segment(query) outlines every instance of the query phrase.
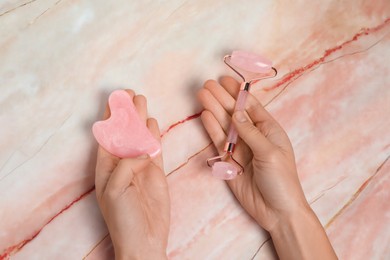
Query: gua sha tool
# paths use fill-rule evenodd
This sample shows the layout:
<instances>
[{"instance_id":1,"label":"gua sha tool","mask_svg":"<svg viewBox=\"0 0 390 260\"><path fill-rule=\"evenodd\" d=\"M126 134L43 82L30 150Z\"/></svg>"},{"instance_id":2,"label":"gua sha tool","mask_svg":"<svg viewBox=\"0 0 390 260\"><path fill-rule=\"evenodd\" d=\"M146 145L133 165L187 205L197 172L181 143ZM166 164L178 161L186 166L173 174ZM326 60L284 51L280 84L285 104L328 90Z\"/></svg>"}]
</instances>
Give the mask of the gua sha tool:
<instances>
[{"instance_id":1,"label":"gua sha tool","mask_svg":"<svg viewBox=\"0 0 390 260\"><path fill-rule=\"evenodd\" d=\"M276 69L272 67L271 61L259 55L243 51L233 51L232 54L224 57L224 63L228 66L242 78L243 82L241 85L237 100L235 106L234 111L244 110L247 97L251 85L260 80L267 78L275 77L277 73ZM217 178L225 180L229 180L234 179L237 175L241 175L244 171L244 168L233 156L234 149L236 144L238 135L235 127L231 123L226 143L224 149L224 154L207 159L207 165L212 168L212 175Z\"/></svg>"},{"instance_id":2,"label":"gua sha tool","mask_svg":"<svg viewBox=\"0 0 390 260\"><path fill-rule=\"evenodd\" d=\"M100 145L110 153L121 158L130 158L137 157L144 154L148 154L152 157L155 157L161 150L161 145L153 136L139 116L132 99L126 91L122 90L116 90L110 94L108 102L110 107L111 115L107 120L95 122L92 128L93 134Z\"/></svg>"}]
</instances>

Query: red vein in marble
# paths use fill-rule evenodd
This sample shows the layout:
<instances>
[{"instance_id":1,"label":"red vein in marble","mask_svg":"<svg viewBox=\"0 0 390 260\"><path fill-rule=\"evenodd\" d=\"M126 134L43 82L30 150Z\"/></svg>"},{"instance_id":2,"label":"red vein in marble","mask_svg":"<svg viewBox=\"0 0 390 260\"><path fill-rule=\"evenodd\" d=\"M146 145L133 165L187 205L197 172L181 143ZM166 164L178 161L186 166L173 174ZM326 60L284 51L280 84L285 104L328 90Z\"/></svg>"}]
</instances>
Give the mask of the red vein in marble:
<instances>
[{"instance_id":1,"label":"red vein in marble","mask_svg":"<svg viewBox=\"0 0 390 260\"><path fill-rule=\"evenodd\" d=\"M165 130L161 133L160 137L162 138L164 136L170 131L177 126L191 120L198 118L202 114L203 110L202 111L193 115L189 116L182 120L178 121L175 123L171 125Z\"/></svg>"},{"instance_id":2,"label":"red vein in marble","mask_svg":"<svg viewBox=\"0 0 390 260\"><path fill-rule=\"evenodd\" d=\"M276 88L292 80L296 77L301 75L308 70L317 65L325 61L326 57L341 49L346 45L358 40L361 36L370 34L379 30L386 26L390 22L390 18L387 18L383 23L375 27L369 28L364 28L351 39L346 41L343 43L325 51L323 56L317 59L305 66L294 70L273 86L272 86L264 90L271 90ZM39 235L43 228L50 223L57 217L72 206L74 204L95 190L95 187L93 187L81 195L65 207L51 218L48 222L29 238L24 240L17 244L9 247L0 255L0 260L4 259L8 259L11 255L17 252ZM161 133L161 138L163 137L175 127L191 120L195 119L199 117L203 111L195 114L187 117L169 126L166 130ZM368 179L357 192L358 195L361 192L371 179ZM326 226L327 227L333 222L334 218L338 216L337 213ZM174 170L172 172L177 170L186 164L185 163ZM348 205L351 203L347 203Z\"/></svg>"},{"instance_id":3,"label":"red vein in marble","mask_svg":"<svg viewBox=\"0 0 390 260\"><path fill-rule=\"evenodd\" d=\"M296 69L287 75L279 81L274 85L270 87L263 89L269 91L279 87L284 84L290 82L290 81L316 66L324 62L327 57L343 48L347 45L351 43L356 41L363 36L369 35L371 33L378 31L390 23L390 18L387 18L383 23L377 26L370 28L362 28L359 33L355 34L352 38L346 41L341 44L329 49L324 52L323 56L302 67Z\"/></svg>"},{"instance_id":4,"label":"red vein in marble","mask_svg":"<svg viewBox=\"0 0 390 260\"><path fill-rule=\"evenodd\" d=\"M325 226L325 229L329 228L329 227L336 219L339 216L355 201L366 187L370 184L373 179L377 174L380 171L390 158L390 156L388 156L380 165L376 170L374 174L364 181L363 183L358 189L347 202L329 221Z\"/></svg>"},{"instance_id":5,"label":"red vein in marble","mask_svg":"<svg viewBox=\"0 0 390 260\"><path fill-rule=\"evenodd\" d=\"M256 252L251 259L252 260L254 260L257 255L264 246L270 241L271 241L271 237L269 236L266 240L261 243L263 244L261 244Z\"/></svg>"},{"instance_id":6,"label":"red vein in marble","mask_svg":"<svg viewBox=\"0 0 390 260\"><path fill-rule=\"evenodd\" d=\"M29 238L26 239L15 245L8 247L0 256L0 260L4 259L8 259L12 254L14 254L23 248L26 244L30 242L36 237L37 237L44 227L50 223L57 217L77 202L95 190L95 187L93 187L81 195L69 204L56 214L43 226ZM202 111L200 112L195 114L187 117L186 118L175 123L169 126L167 130L163 131L162 135L161 133L161 137L162 137L174 128L181 124L197 118L201 115ZM197 153L192 156L184 163L172 171L171 173L186 165L191 158L199 153L205 149L202 149L201 151Z\"/></svg>"},{"instance_id":7,"label":"red vein in marble","mask_svg":"<svg viewBox=\"0 0 390 260\"><path fill-rule=\"evenodd\" d=\"M189 161L197 155L201 153L213 144L212 142L210 143L199 151L192 155L183 163L167 174L166 176L168 176L173 173L177 171L182 168L189 163Z\"/></svg>"},{"instance_id":8,"label":"red vein in marble","mask_svg":"<svg viewBox=\"0 0 390 260\"><path fill-rule=\"evenodd\" d=\"M109 233L107 233L98 243L94 245L94 247L81 259L83 260L87 259L90 254L106 239L109 237Z\"/></svg>"},{"instance_id":9,"label":"red vein in marble","mask_svg":"<svg viewBox=\"0 0 390 260\"><path fill-rule=\"evenodd\" d=\"M17 6L5 11L6 12L1 13L0 16L2 16L11 12L21 7L23 7L32 3L36 1L37 0L31 0L27 2L19 5L20 6Z\"/></svg>"},{"instance_id":10,"label":"red vein in marble","mask_svg":"<svg viewBox=\"0 0 390 260\"><path fill-rule=\"evenodd\" d=\"M189 157L186 162L185 162L174 169L165 176L167 177L171 174L179 170L189 163L189 161L197 155L204 151L205 150L212 145L212 142L207 145L207 146L203 148L199 151ZM98 242L97 243L83 258L84 259L86 259L101 243L107 238L109 234L108 233Z\"/></svg>"},{"instance_id":11,"label":"red vein in marble","mask_svg":"<svg viewBox=\"0 0 390 260\"><path fill-rule=\"evenodd\" d=\"M0 259L7 259L13 254L14 254L24 247L24 246L30 242L36 237L37 237L42 230L57 217L65 211L67 210L73 205L88 195L93 191L95 190L95 189L94 185L93 187L89 189L89 190L82 194L77 198L70 203L60 211L51 218L47 223L34 233L31 237L26 239L15 245L9 247L0 255Z\"/></svg>"}]
</instances>

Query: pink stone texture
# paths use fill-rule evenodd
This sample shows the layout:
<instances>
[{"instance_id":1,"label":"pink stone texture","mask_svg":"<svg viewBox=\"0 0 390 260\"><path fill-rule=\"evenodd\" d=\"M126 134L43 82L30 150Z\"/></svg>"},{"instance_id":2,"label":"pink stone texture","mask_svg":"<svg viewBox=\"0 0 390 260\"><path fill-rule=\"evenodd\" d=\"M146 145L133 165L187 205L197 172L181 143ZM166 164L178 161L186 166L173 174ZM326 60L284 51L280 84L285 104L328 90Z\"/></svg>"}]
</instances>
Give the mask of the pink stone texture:
<instances>
[{"instance_id":1,"label":"pink stone texture","mask_svg":"<svg viewBox=\"0 0 390 260\"><path fill-rule=\"evenodd\" d=\"M245 51L237 50L238 51L233 51L231 55L231 63L235 66L239 68L248 72L257 73L265 73L269 72L272 67L272 62L267 59L264 57L257 54Z\"/></svg>"},{"instance_id":2,"label":"pink stone texture","mask_svg":"<svg viewBox=\"0 0 390 260\"><path fill-rule=\"evenodd\" d=\"M237 77L223 62L223 57L237 49L266 55L278 70L277 77L253 84L251 91L285 130L292 142L300 180L307 199L326 230L339 258L345 260L390 259L390 213L390 134L390 0L362 1L355 0L299 1L280 0L244 1L175 0L169 1L65 1L50 0L44 1L14 0L0 3L0 259L88 259L99 260L114 259L112 244L104 221L97 206L94 185L97 143L91 132L92 124L100 119L110 92L129 87L148 98L148 114L158 120L162 136L162 151L171 199L171 223L167 253L169 259L245 259L277 259L268 233L261 229L241 207L224 181L213 177L205 159L218 155L203 127L199 116L202 109L196 98L196 92L207 79L218 79L225 75Z\"/></svg>"},{"instance_id":3,"label":"pink stone texture","mask_svg":"<svg viewBox=\"0 0 390 260\"><path fill-rule=\"evenodd\" d=\"M217 178L219 179L226 180L230 180L236 177L238 172L237 168L235 166L228 162L221 161L213 164L212 169L212 175Z\"/></svg>"},{"instance_id":4,"label":"pink stone texture","mask_svg":"<svg viewBox=\"0 0 390 260\"><path fill-rule=\"evenodd\" d=\"M121 158L130 158L137 157L143 154L148 154L153 157L160 153L161 147L158 141L154 138L149 130L139 116L132 99L126 91L122 90L115 90L109 97L108 103L109 105L111 114L109 118L103 121L96 122L93 126L92 130L95 137L99 144L109 152Z\"/></svg>"}]
</instances>

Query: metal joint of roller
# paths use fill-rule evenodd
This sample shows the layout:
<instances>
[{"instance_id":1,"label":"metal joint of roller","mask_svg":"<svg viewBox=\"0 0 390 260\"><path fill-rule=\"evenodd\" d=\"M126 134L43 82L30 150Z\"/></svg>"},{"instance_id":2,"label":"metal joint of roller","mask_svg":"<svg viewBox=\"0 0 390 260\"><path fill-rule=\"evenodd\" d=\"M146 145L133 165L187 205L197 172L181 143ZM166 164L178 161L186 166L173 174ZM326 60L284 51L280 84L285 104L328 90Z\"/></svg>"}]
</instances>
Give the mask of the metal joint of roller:
<instances>
[{"instance_id":1,"label":"metal joint of roller","mask_svg":"<svg viewBox=\"0 0 390 260\"><path fill-rule=\"evenodd\" d=\"M234 152L235 144L233 143L228 142L225 144L224 151L230 154L232 154Z\"/></svg>"},{"instance_id":2,"label":"metal joint of roller","mask_svg":"<svg viewBox=\"0 0 390 260\"><path fill-rule=\"evenodd\" d=\"M243 90L245 91L249 91L250 85L250 83L249 82L245 82L245 84Z\"/></svg>"}]
</instances>

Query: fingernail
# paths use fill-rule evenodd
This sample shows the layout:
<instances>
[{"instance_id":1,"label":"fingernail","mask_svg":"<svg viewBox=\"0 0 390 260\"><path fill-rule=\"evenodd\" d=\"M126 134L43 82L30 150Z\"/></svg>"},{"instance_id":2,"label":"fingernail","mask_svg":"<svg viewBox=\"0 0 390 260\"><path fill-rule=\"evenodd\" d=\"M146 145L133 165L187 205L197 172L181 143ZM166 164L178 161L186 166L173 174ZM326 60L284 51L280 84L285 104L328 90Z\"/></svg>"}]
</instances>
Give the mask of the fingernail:
<instances>
[{"instance_id":1,"label":"fingernail","mask_svg":"<svg viewBox=\"0 0 390 260\"><path fill-rule=\"evenodd\" d=\"M138 155L137 159L145 159L149 157L149 155L148 154L144 154L139 156Z\"/></svg>"},{"instance_id":2,"label":"fingernail","mask_svg":"<svg viewBox=\"0 0 390 260\"><path fill-rule=\"evenodd\" d=\"M235 113L235 117L237 120L237 121L242 123L247 121L247 118L244 112L242 111L236 111Z\"/></svg>"}]
</instances>

